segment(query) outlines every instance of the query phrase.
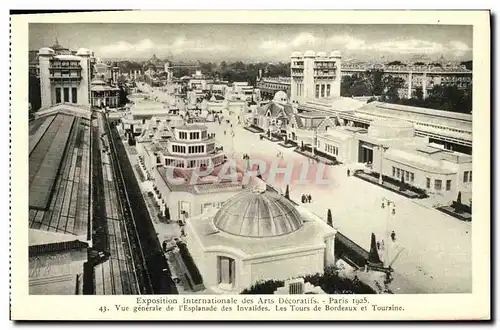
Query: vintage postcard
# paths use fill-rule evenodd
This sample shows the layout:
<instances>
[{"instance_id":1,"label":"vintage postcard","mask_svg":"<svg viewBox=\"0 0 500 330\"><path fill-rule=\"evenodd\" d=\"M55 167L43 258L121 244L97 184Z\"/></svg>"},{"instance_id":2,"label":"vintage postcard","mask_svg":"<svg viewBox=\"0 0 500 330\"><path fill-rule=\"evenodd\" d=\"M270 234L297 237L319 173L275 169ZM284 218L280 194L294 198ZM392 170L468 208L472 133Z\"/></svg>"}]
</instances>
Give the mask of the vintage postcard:
<instances>
[{"instance_id":1,"label":"vintage postcard","mask_svg":"<svg viewBox=\"0 0 500 330\"><path fill-rule=\"evenodd\" d=\"M326 11L144 12L140 11L11 15L11 130L12 142L11 319L24 320L489 320L490 314L490 24L489 11L347 12Z\"/></svg>"}]
</instances>

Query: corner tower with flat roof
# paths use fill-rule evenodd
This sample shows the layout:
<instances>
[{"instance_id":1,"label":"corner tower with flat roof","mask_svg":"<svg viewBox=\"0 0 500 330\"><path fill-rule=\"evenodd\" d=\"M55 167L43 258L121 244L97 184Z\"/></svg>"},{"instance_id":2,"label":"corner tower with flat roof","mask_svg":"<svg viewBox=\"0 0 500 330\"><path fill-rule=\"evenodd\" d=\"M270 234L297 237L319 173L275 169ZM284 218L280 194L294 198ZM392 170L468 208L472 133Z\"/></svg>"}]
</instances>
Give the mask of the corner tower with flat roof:
<instances>
[{"instance_id":1,"label":"corner tower with flat roof","mask_svg":"<svg viewBox=\"0 0 500 330\"><path fill-rule=\"evenodd\" d=\"M312 51L307 51L303 54L296 52L292 53L291 58L291 98L292 102L302 104L310 101L314 101L320 99L340 98L341 66L341 54L337 51L332 51L328 56L326 52L320 52L316 53Z\"/></svg>"},{"instance_id":2,"label":"corner tower with flat roof","mask_svg":"<svg viewBox=\"0 0 500 330\"><path fill-rule=\"evenodd\" d=\"M42 108L49 107L59 103L69 103L87 106L90 104L90 61L93 53L88 49L80 48L75 55L69 54L60 54L52 49L45 47L40 49L38 55L39 59L41 98Z\"/></svg>"}]
</instances>

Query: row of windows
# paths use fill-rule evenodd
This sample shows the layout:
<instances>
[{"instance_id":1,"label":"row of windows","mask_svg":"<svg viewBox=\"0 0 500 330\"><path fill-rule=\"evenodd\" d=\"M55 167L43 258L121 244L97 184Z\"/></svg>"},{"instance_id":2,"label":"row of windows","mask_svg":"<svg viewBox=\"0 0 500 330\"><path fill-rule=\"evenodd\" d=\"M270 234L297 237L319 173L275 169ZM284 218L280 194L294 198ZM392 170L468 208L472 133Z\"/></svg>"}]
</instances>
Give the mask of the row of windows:
<instances>
[{"instance_id":1,"label":"row of windows","mask_svg":"<svg viewBox=\"0 0 500 330\"><path fill-rule=\"evenodd\" d=\"M442 189L442 180L438 179L435 179L434 182L434 190L437 191L441 191ZM452 180L446 180L446 191L450 191L451 190ZM426 188L429 189L431 188L431 178L426 178Z\"/></svg>"},{"instance_id":2,"label":"row of windows","mask_svg":"<svg viewBox=\"0 0 500 330\"><path fill-rule=\"evenodd\" d=\"M315 62L314 68L335 68L335 62Z\"/></svg>"},{"instance_id":3,"label":"row of windows","mask_svg":"<svg viewBox=\"0 0 500 330\"><path fill-rule=\"evenodd\" d=\"M70 93L69 87L66 87L62 89L64 102L70 103ZM71 103L77 103L77 88L72 86L71 91ZM61 88L57 87L55 89L56 103L61 103L62 101Z\"/></svg>"},{"instance_id":4,"label":"row of windows","mask_svg":"<svg viewBox=\"0 0 500 330\"><path fill-rule=\"evenodd\" d=\"M204 153L205 151L205 146L203 145L200 145L196 146L189 146L188 148L188 152L189 154L196 153Z\"/></svg>"},{"instance_id":5,"label":"row of windows","mask_svg":"<svg viewBox=\"0 0 500 330\"><path fill-rule=\"evenodd\" d=\"M321 96L322 98L326 96L326 97L330 97L331 88L331 84L316 84L316 90L315 97L318 98Z\"/></svg>"},{"instance_id":6,"label":"row of windows","mask_svg":"<svg viewBox=\"0 0 500 330\"><path fill-rule=\"evenodd\" d=\"M212 207L215 208L221 208L224 203L225 202L207 202L209 203L204 203L201 207L201 213L205 212L203 211L205 210Z\"/></svg>"},{"instance_id":7,"label":"row of windows","mask_svg":"<svg viewBox=\"0 0 500 330\"><path fill-rule=\"evenodd\" d=\"M189 132L189 139L192 140L196 140L200 139L200 132ZM179 139L183 139L184 140L188 139L188 133L186 132L179 132ZM206 138L207 134L207 133L205 130L202 135L203 138Z\"/></svg>"},{"instance_id":8,"label":"row of windows","mask_svg":"<svg viewBox=\"0 0 500 330\"><path fill-rule=\"evenodd\" d=\"M332 145L326 144L325 145L325 151L329 153L337 156L338 154L338 147Z\"/></svg>"},{"instance_id":9,"label":"row of windows","mask_svg":"<svg viewBox=\"0 0 500 330\"><path fill-rule=\"evenodd\" d=\"M291 85L287 84L280 85L270 84L267 83L263 85L263 88L278 90L282 90L285 91L289 89Z\"/></svg>"},{"instance_id":10,"label":"row of windows","mask_svg":"<svg viewBox=\"0 0 500 330\"><path fill-rule=\"evenodd\" d=\"M302 96L303 94L303 83L296 83L297 96Z\"/></svg>"},{"instance_id":11,"label":"row of windows","mask_svg":"<svg viewBox=\"0 0 500 330\"><path fill-rule=\"evenodd\" d=\"M169 158L165 158L165 165L168 166L173 166L181 168L185 167L184 166L184 162L181 160Z\"/></svg>"},{"instance_id":12,"label":"row of windows","mask_svg":"<svg viewBox=\"0 0 500 330\"><path fill-rule=\"evenodd\" d=\"M185 153L186 151L186 150L185 146L172 145L172 151L176 153Z\"/></svg>"},{"instance_id":13,"label":"row of windows","mask_svg":"<svg viewBox=\"0 0 500 330\"><path fill-rule=\"evenodd\" d=\"M422 122L416 122L417 125L429 127L433 128L442 129L449 131L461 133L470 133L470 132L462 130L451 128L443 126L432 124L430 124Z\"/></svg>"},{"instance_id":14,"label":"row of windows","mask_svg":"<svg viewBox=\"0 0 500 330\"><path fill-rule=\"evenodd\" d=\"M200 168L204 166L209 166L212 160L208 159L198 159L196 160L190 160L187 164L187 168ZM173 158L165 158L165 165L168 166L172 166L180 168L184 168L185 164L184 160L177 159Z\"/></svg>"},{"instance_id":15,"label":"row of windows","mask_svg":"<svg viewBox=\"0 0 500 330\"><path fill-rule=\"evenodd\" d=\"M392 176L399 179L402 178L407 182L413 183L414 181L414 173L403 170L404 169L397 168L393 166L392 169Z\"/></svg>"},{"instance_id":16,"label":"row of windows","mask_svg":"<svg viewBox=\"0 0 500 330\"><path fill-rule=\"evenodd\" d=\"M53 61L52 64L53 67L79 67L80 65L79 61Z\"/></svg>"}]
</instances>

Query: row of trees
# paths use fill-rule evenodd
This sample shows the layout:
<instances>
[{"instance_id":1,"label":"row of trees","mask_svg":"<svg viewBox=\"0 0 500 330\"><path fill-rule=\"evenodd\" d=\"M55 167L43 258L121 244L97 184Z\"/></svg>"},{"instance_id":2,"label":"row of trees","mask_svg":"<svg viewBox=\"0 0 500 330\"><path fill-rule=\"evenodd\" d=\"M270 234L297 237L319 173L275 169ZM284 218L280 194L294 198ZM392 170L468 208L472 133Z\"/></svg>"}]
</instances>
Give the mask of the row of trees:
<instances>
[{"instance_id":1,"label":"row of trees","mask_svg":"<svg viewBox=\"0 0 500 330\"><path fill-rule=\"evenodd\" d=\"M383 71L377 70L365 71L367 72L342 77L341 88L341 95L346 97L367 96L375 96L369 101L378 100L384 102L436 109L455 112L468 113L472 112L472 85L465 89L460 89L456 86L446 86L436 85L427 91L427 96L424 100L424 95L422 87L417 87L413 93L411 98L402 97L402 91L405 87L405 82L402 78L389 75L384 76Z\"/></svg>"}]
</instances>

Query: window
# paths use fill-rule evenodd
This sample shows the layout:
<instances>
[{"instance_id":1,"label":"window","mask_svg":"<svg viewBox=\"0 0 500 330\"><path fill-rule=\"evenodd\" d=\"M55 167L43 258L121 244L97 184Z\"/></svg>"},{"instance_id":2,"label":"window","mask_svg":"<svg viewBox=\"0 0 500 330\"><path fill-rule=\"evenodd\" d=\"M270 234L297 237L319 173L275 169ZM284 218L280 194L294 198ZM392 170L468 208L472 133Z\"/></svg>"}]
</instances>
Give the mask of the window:
<instances>
[{"instance_id":1,"label":"window","mask_svg":"<svg viewBox=\"0 0 500 330\"><path fill-rule=\"evenodd\" d=\"M449 191L451 190L451 186L452 180L447 180L446 183L446 190Z\"/></svg>"},{"instance_id":2,"label":"window","mask_svg":"<svg viewBox=\"0 0 500 330\"><path fill-rule=\"evenodd\" d=\"M430 189L431 183L431 179L430 178L426 178L426 188L429 189Z\"/></svg>"},{"instance_id":3,"label":"window","mask_svg":"<svg viewBox=\"0 0 500 330\"><path fill-rule=\"evenodd\" d=\"M55 89L56 99L56 103L61 103L61 88L56 87Z\"/></svg>"},{"instance_id":4,"label":"window","mask_svg":"<svg viewBox=\"0 0 500 330\"><path fill-rule=\"evenodd\" d=\"M330 97L331 89L331 84L327 84L326 87L327 85L326 96L329 97Z\"/></svg>"},{"instance_id":5,"label":"window","mask_svg":"<svg viewBox=\"0 0 500 330\"><path fill-rule=\"evenodd\" d=\"M224 257L220 256L219 258L218 256L218 280L219 284L234 284L235 270L235 263L234 259L228 257Z\"/></svg>"},{"instance_id":6,"label":"window","mask_svg":"<svg viewBox=\"0 0 500 330\"><path fill-rule=\"evenodd\" d=\"M396 171L398 171L396 173L398 174L396 175L399 179L400 175L400 170L398 167Z\"/></svg>"},{"instance_id":7,"label":"window","mask_svg":"<svg viewBox=\"0 0 500 330\"><path fill-rule=\"evenodd\" d=\"M396 173L396 169L393 165L392 170L392 176L395 177Z\"/></svg>"},{"instance_id":8,"label":"window","mask_svg":"<svg viewBox=\"0 0 500 330\"><path fill-rule=\"evenodd\" d=\"M319 98L320 86L319 84L316 84L316 88L315 97L318 98Z\"/></svg>"},{"instance_id":9,"label":"window","mask_svg":"<svg viewBox=\"0 0 500 330\"><path fill-rule=\"evenodd\" d=\"M63 89L64 93L64 102L69 102L69 88L65 88Z\"/></svg>"},{"instance_id":10,"label":"window","mask_svg":"<svg viewBox=\"0 0 500 330\"><path fill-rule=\"evenodd\" d=\"M434 186L435 190L437 190L438 191L442 189L442 180L435 179L435 188Z\"/></svg>"},{"instance_id":11,"label":"window","mask_svg":"<svg viewBox=\"0 0 500 330\"><path fill-rule=\"evenodd\" d=\"M464 183L471 182L472 182L472 171L465 171L463 177L463 181Z\"/></svg>"},{"instance_id":12,"label":"window","mask_svg":"<svg viewBox=\"0 0 500 330\"><path fill-rule=\"evenodd\" d=\"M77 102L77 88L73 87L72 90L72 103L76 104Z\"/></svg>"},{"instance_id":13,"label":"window","mask_svg":"<svg viewBox=\"0 0 500 330\"><path fill-rule=\"evenodd\" d=\"M410 172L410 182L412 182L413 184L414 180L414 173Z\"/></svg>"},{"instance_id":14,"label":"window","mask_svg":"<svg viewBox=\"0 0 500 330\"><path fill-rule=\"evenodd\" d=\"M323 84L321 84L321 97L324 97L325 95L325 85Z\"/></svg>"},{"instance_id":15,"label":"window","mask_svg":"<svg viewBox=\"0 0 500 330\"><path fill-rule=\"evenodd\" d=\"M407 171L405 171L405 178L406 182L409 182L409 172Z\"/></svg>"}]
</instances>

